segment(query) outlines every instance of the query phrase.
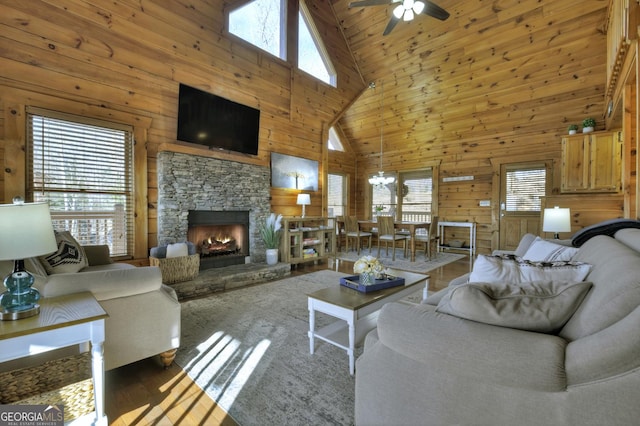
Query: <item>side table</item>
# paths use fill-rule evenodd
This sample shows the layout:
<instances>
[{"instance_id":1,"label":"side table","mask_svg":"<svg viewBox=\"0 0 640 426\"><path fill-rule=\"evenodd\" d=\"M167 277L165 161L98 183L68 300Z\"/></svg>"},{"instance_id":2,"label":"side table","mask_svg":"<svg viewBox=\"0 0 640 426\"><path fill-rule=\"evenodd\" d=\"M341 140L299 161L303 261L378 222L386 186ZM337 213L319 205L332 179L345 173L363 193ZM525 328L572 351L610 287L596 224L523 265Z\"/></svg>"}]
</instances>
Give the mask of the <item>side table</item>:
<instances>
[{"instance_id":1,"label":"side table","mask_svg":"<svg viewBox=\"0 0 640 426\"><path fill-rule=\"evenodd\" d=\"M105 337L104 322L108 315L89 291L75 294L49 298L43 298L39 301L40 307L40 315L12 321L0 321L0 362L3 362L85 342L91 342L92 374L93 378L95 409L95 415L90 423L96 425L109 425L104 409L104 369L103 344Z\"/></svg>"}]
</instances>

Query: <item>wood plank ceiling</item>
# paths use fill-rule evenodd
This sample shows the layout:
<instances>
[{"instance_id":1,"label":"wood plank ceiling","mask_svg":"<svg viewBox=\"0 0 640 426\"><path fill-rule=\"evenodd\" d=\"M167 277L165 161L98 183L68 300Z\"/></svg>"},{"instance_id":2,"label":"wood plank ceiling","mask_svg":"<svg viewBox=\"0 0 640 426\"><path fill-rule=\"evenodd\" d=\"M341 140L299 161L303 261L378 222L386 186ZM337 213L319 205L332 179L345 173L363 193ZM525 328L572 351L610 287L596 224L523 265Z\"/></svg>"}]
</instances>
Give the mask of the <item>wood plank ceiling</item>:
<instances>
[{"instance_id":1,"label":"wood plank ceiling","mask_svg":"<svg viewBox=\"0 0 640 426\"><path fill-rule=\"evenodd\" d=\"M437 4L451 13L450 18L443 22L422 14L409 23L400 22L389 36L382 35L395 5L348 8L350 0L332 0L333 8L365 82L376 81L378 89L365 91L338 121L357 156L375 156L380 150L380 116L382 96L380 89L384 85L384 151L390 158L407 152L430 157L427 151L440 152L446 144L451 142L515 137L522 134L564 134L568 124L578 123L588 115L597 119L599 129L604 125L603 117L606 51L604 29L608 0L436 0Z\"/></svg>"}]
</instances>

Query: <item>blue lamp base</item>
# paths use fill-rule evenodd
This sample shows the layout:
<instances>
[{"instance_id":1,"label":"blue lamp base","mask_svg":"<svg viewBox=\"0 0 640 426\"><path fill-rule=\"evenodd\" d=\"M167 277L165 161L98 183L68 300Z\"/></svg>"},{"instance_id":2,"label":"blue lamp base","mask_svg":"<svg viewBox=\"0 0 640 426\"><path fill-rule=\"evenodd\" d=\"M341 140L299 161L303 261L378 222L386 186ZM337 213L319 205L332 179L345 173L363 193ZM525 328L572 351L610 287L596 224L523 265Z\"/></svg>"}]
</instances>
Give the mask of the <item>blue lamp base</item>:
<instances>
[{"instance_id":1,"label":"blue lamp base","mask_svg":"<svg viewBox=\"0 0 640 426\"><path fill-rule=\"evenodd\" d=\"M37 303L41 296L37 290L32 288L34 281L34 277L24 269L24 260L16 260L14 266L14 271L4 279L4 284L7 290L0 297L0 320L15 320L29 317L37 315L40 311L40 307Z\"/></svg>"}]
</instances>

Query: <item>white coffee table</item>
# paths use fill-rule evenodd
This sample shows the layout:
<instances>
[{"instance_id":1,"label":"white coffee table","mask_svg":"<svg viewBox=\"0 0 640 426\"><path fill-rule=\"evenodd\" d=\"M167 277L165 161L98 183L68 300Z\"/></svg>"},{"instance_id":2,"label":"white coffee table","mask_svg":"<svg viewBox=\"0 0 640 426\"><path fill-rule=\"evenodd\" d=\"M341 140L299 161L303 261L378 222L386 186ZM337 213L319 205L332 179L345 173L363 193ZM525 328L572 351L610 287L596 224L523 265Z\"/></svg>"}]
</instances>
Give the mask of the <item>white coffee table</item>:
<instances>
[{"instance_id":1,"label":"white coffee table","mask_svg":"<svg viewBox=\"0 0 640 426\"><path fill-rule=\"evenodd\" d=\"M401 299L419 290L420 284L424 282L422 298L426 300L429 280L428 275L396 270L389 270L390 275L405 278L405 285L381 290L369 293L365 293L343 286L336 282L333 286L308 294L309 324L310 353L314 355L315 343L315 338L321 339L346 351L349 357L349 371L352 376L355 371L355 345L361 341L367 333L376 327L378 313L384 304ZM315 331L315 311L325 313L339 320Z\"/></svg>"}]
</instances>

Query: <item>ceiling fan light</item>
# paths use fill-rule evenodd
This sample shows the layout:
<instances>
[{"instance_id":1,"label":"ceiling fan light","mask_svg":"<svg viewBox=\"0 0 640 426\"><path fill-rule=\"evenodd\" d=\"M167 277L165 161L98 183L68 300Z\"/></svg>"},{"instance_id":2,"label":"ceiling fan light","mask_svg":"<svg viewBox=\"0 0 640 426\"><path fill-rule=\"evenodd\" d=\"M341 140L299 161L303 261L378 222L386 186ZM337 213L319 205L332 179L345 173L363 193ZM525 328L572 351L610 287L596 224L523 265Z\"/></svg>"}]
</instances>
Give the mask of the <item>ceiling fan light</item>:
<instances>
[{"instance_id":1,"label":"ceiling fan light","mask_svg":"<svg viewBox=\"0 0 640 426\"><path fill-rule=\"evenodd\" d=\"M403 3L403 7L408 10L409 9L411 9L414 5L415 1L413 0L404 0Z\"/></svg>"},{"instance_id":2,"label":"ceiling fan light","mask_svg":"<svg viewBox=\"0 0 640 426\"><path fill-rule=\"evenodd\" d=\"M403 15L405 10L403 6L402 5L398 5L393 11L393 15L398 19L402 18Z\"/></svg>"},{"instance_id":3,"label":"ceiling fan light","mask_svg":"<svg viewBox=\"0 0 640 426\"><path fill-rule=\"evenodd\" d=\"M421 1L416 1L413 6L413 8L412 8L416 15L417 14L421 14L423 11L425 7L425 3L424 3Z\"/></svg>"},{"instance_id":4,"label":"ceiling fan light","mask_svg":"<svg viewBox=\"0 0 640 426\"><path fill-rule=\"evenodd\" d=\"M406 21L410 21L414 19L414 13L412 9L409 9L405 11L403 20Z\"/></svg>"}]
</instances>

